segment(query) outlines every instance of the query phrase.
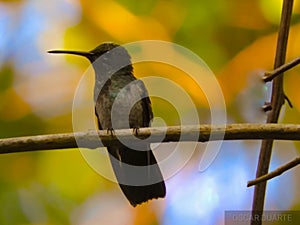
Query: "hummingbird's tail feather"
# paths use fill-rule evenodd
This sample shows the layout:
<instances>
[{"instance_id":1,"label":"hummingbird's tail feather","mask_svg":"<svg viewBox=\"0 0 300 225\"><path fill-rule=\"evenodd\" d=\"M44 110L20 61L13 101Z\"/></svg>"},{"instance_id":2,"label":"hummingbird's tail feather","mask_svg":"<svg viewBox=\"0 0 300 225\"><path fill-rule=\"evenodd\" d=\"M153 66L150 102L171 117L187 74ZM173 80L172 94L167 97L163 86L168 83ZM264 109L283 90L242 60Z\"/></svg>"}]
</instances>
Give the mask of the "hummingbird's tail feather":
<instances>
[{"instance_id":1,"label":"hummingbird's tail feather","mask_svg":"<svg viewBox=\"0 0 300 225\"><path fill-rule=\"evenodd\" d=\"M143 144L143 146L138 146L138 150L134 150L127 147L123 145L115 146L108 147L110 158L111 163L118 182L120 187L132 206L135 206L142 203L152 199L161 198L165 197L166 189L162 174L157 163L149 144Z\"/></svg>"}]
</instances>

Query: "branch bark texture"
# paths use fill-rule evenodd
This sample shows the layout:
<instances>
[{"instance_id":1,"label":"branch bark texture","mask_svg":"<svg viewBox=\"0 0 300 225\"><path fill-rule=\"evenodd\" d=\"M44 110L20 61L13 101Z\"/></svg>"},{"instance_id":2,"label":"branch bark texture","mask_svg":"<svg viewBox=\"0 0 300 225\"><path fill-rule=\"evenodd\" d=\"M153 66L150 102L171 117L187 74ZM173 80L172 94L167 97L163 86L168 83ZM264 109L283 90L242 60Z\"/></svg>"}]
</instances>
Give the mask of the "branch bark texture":
<instances>
[{"instance_id":1,"label":"branch bark texture","mask_svg":"<svg viewBox=\"0 0 300 225\"><path fill-rule=\"evenodd\" d=\"M178 126L164 127L142 128L139 129L138 135L133 135L133 129L115 130L113 135L104 130L75 133L56 134L20 137L0 139L0 154L45 150L57 150L73 148L77 148L79 143L81 148L94 148L101 147L101 143L107 145L113 145L119 139L129 141L133 141L137 138L144 139L148 138L147 140L152 143L157 142L167 142L190 141L204 142L216 140L253 140L268 139L291 140L300 140L300 125L288 124L227 124L226 126L222 125L212 125Z\"/></svg>"}]
</instances>

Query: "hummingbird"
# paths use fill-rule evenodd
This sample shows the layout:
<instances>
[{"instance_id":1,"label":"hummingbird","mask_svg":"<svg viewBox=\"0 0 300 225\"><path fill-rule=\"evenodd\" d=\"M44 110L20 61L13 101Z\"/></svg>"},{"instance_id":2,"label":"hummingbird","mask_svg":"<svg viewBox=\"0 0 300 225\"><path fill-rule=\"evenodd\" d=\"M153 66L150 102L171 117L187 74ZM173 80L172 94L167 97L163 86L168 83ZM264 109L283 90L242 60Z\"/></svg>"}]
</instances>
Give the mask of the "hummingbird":
<instances>
[{"instance_id":1,"label":"hummingbird","mask_svg":"<svg viewBox=\"0 0 300 225\"><path fill-rule=\"evenodd\" d=\"M137 133L139 128L145 127L149 127L153 117L151 102L146 88L142 80L135 78L131 61L131 57L128 52L123 46L112 43L102 43L94 49L90 51L52 50L47 53L64 54L71 54L85 57L89 60L93 67L95 74L94 98L95 108L95 115L97 119L98 128L101 130L106 130L112 134L114 129L126 129L130 128ZM166 194L166 187L159 166L153 153L150 147L150 143L138 139L129 143L126 143L119 140L117 144L106 146L109 154L111 165L117 180L122 191L132 206L140 204L152 199L163 198Z\"/></svg>"}]
</instances>

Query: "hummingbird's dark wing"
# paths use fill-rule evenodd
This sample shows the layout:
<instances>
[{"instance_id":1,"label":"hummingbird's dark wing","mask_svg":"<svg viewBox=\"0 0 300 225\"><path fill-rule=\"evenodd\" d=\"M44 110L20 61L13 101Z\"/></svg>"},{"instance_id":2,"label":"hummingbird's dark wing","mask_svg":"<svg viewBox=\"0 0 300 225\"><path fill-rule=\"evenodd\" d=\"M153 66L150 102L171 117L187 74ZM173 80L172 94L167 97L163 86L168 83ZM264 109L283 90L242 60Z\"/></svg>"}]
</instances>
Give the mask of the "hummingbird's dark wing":
<instances>
[{"instance_id":1,"label":"hummingbird's dark wing","mask_svg":"<svg viewBox=\"0 0 300 225\"><path fill-rule=\"evenodd\" d=\"M136 83L139 94L142 97L141 102L144 113L143 114L143 126L141 127L149 127L151 122L153 118L153 115L151 103L148 93L148 92L144 84L141 80L136 80Z\"/></svg>"},{"instance_id":2,"label":"hummingbird's dark wing","mask_svg":"<svg viewBox=\"0 0 300 225\"><path fill-rule=\"evenodd\" d=\"M152 151L150 147L150 143L137 141L136 143L125 144L120 142L113 146L108 146L108 150L111 163L118 182L124 194L132 205L135 206L154 198L164 197L166 192L165 186L161 172ZM131 128L148 127L153 117L150 100L146 88L141 80L135 80L123 89L123 93L119 93L122 99L114 104L119 104L117 113L121 113L120 117L127 105L133 105L130 111L129 118L129 124ZM96 114L98 118L102 118L103 122L103 116L111 116L104 113L105 111L101 103L101 110L97 110L100 105L96 105ZM113 121L117 124L121 126L123 121ZM125 127L113 127L114 129L123 128ZM99 127L101 127L101 124L98 119ZM103 129L107 129L105 125ZM140 99L136 102L134 101Z\"/></svg>"},{"instance_id":3,"label":"hummingbird's dark wing","mask_svg":"<svg viewBox=\"0 0 300 225\"><path fill-rule=\"evenodd\" d=\"M147 201L154 198L165 197L166 191L164 180L154 155L150 147L150 144L146 142L141 143L133 143L131 146L135 148L129 148L126 146L122 146L120 151L115 153L123 163L123 166L112 159L112 164L117 178L120 184L122 191L133 206ZM130 128L149 127L153 116L150 98L144 84L141 80L135 80L130 87L129 93L134 93L135 96L139 96L140 100L134 105L129 116ZM134 185L126 185L126 183L131 184L136 184ZM141 117L143 121L139 121Z\"/></svg>"},{"instance_id":4,"label":"hummingbird's dark wing","mask_svg":"<svg viewBox=\"0 0 300 225\"><path fill-rule=\"evenodd\" d=\"M99 120L99 116L97 112L96 107L95 108L95 113L97 125L99 130L103 130L102 126L101 125Z\"/></svg>"}]
</instances>

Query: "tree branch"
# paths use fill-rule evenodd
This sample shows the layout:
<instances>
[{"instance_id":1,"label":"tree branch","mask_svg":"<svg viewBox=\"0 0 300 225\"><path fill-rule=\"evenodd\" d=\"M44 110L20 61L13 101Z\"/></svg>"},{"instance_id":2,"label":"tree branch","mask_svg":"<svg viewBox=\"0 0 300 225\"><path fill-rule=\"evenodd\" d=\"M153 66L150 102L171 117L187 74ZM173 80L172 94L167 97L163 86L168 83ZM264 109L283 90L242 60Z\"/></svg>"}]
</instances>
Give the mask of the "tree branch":
<instances>
[{"instance_id":1,"label":"tree branch","mask_svg":"<svg viewBox=\"0 0 300 225\"><path fill-rule=\"evenodd\" d=\"M269 180L275 177L280 175L286 171L291 169L299 164L300 164L300 157L298 157L288 163L280 167L279 167L275 170L258 178L254 180L249 181L247 185L247 187L250 187L257 184L262 182L265 181Z\"/></svg>"},{"instance_id":2,"label":"tree branch","mask_svg":"<svg viewBox=\"0 0 300 225\"><path fill-rule=\"evenodd\" d=\"M263 79L264 82L268 82L273 80L274 78L283 73L293 68L299 64L300 64L300 57L299 57L277 68L272 71L269 71L265 72L265 73L262 79Z\"/></svg>"},{"instance_id":3,"label":"tree branch","mask_svg":"<svg viewBox=\"0 0 300 225\"><path fill-rule=\"evenodd\" d=\"M283 2L281 18L278 37L277 42L276 55L275 57L274 70L284 64L285 60L289 31L292 12L293 6L293 0L284 0ZM273 80L272 92L271 105L272 109L269 113L267 119L267 123L277 123L281 108L284 103L285 96L283 89L283 75L282 73ZM266 182L261 182L255 186L253 200L252 210L251 225L262 225L262 217L264 206L266 187ZM264 175L268 173L271 158L273 143L273 138L268 140L263 140L261 145L259 158L256 175L257 178Z\"/></svg>"},{"instance_id":4,"label":"tree branch","mask_svg":"<svg viewBox=\"0 0 300 225\"><path fill-rule=\"evenodd\" d=\"M212 140L243 140L250 139L254 140L265 139L296 140L300 140L300 125L288 124L228 124L225 129L223 125L204 125L186 126L182 127L178 126L164 127L142 128L139 129L138 135L134 136L132 129L115 130L113 135L103 130L74 133L56 134L20 137L0 139L0 154L32 151L45 150L53 150L73 148L78 148L76 140L80 143L80 148L94 148L101 147L99 140L100 137L102 143L107 146L112 145L120 138L124 140L133 140L137 137L143 139L150 137L148 141L152 143L157 142L200 141L198 142L206 142L210 140L210 135L212 135Z\"/></svg>"}]
</instances>

